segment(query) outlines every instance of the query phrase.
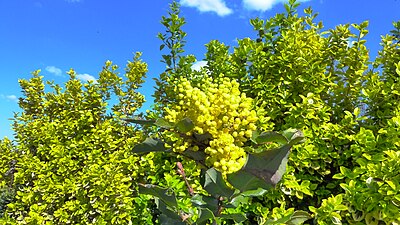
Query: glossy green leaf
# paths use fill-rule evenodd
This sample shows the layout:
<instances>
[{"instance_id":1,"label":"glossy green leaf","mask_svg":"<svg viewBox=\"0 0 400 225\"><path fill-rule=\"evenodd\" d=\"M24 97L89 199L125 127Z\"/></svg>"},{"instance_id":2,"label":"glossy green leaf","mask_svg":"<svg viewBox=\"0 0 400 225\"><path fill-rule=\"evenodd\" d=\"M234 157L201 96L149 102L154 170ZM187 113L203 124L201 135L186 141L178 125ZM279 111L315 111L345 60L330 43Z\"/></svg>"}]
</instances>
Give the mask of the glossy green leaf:
<instances>
[{"instance_id":1,"label":"glossy green leaf","mask_svg":"<svg viewBox=\"0 0 400 225\"><path fill-rule=\"evenodd\" d=\"M162 128L169 129L173 127L173 125L169 122L162 118L160 118L156 120L154 124L159 127Z\"/></svg>"},{"instance_id":2,"label":"glossy green leaf","mask_svg":"<svg viewBox=\"0 0 400 225\"><path fill-rule=\"evenodd\" d=\"M238 213L234 214L223 214L219 216L221 218L233 220L236 224L239 224L245 221L247 218L244 213Z\"/></svg>"},{"instance_id":3,"label":"glossy green leaf","mask_svg":"<svg viewBox=\"0 0 400 225\"><path fill-rule=\"evenodd\" d=\"M166 225L179 224L187 224L185 223L184 223L179 215L175 212L170 209L172 208L167 207L167 205L162 201L158 198L154 200L156 201L155 202L159 211L161 212L161 215L159 215L159 220L160 224Z\"/></svg>"},{"instance_id":4,"label":"glossy green leaf","mask_svg":"<svg viewBox=\"0 0 400 225\"><path fill-rule=\"evenodd\" d=\"M211 210L207 208L199 208L199 214L198 218L196 222L196 224L201 225L205 225L209 224L209 221L215 219L215 217Z\"/></svg>"},{"instance_id":5,"label":"glossy green leaf","mask_svg":"<svg viewBox=\"0 0 400 225\"><path fill-rule=\"evenodd\" d=\"M254 190L250 190L242 192L241 195L245 196L246 197L255 197L265 195L263 194L267 193L267 190L263 188L260 188L263 186L261 185L258 189Z\"/></svg>"},{"instance_id":6,"label":"glossy green leaf","mask_svg":"<svg viewBox=\"0 0 400 225\"><path fill-rule=\"evenodd\" d=\"M289 154L291 147L290 145L285 145L281 147L276 149L275 149L252 155L250 154L247 162L243 170L258 177L264 180L269 184L275 185L279 182L286 170L286 166Z\"/></svg>"},{"instance_id":7,"label":"glossy green leaf","mask_svg":"<svg viewBox=\"0 0 400 225\"><path fill-rule=\"evenodd\" d=\"M196 206L200 208L206 208L210 210L212 211L210 212L216 213L218 208L218 199L214 197L210 196L206 196L201 194L196 194L191 198L191 202Z\"/></svg>"},{"instance_id":8,"label":"glossy green leaf","mask_svg":"<svg viewBox=\"0 0 400 225\"><path fill-rule=\"evenodd\" d=\"M184 133L191 131L194 127L193 121L192 121L188 118L184 118L184 119L180 121L176 124L176 128L179 132Z\"/></svg>"},{"instance_id":9,"label":"glossy green leaf","mask_svg":"<svg viewBox=\"0 0 400 225\"><path fill-rule=\"evenodd\" d=\"M157 139L149 138L145 138L147 139L143 142L133 147L132 151L135 153L145 153L162 151L166 151L166 149L163 142Z\"/></svg>"},{"instance_id":10,"label":"glossy green leaf","mask_svg":"<svg viewBox=\"0 0 400 225\"><path fill-rule=\"evenodd\" d=\"M285 223L288 225L299 225L303 224L303 223L311 218L310 214L304 211L298 210L300 211L295 211L291 216L289 220Z\"/></svg>"},{"instance_id":11,"label":"glossy green leaf","mask_svg":"<svg viewBox=\"0 0 400 225\"><path fill-rule=\"evenodd\" d=\"M289 145L293 146L294 145L304 142L305 137L304 136L303 132L299 130L294 129L290 129L283 132L283 135L288 138L289 141Z\"/></svg>"},{"instance_id":12,"label":"glossy green leaf","mask_svg":"<svg viewBox=\"0 0 400 225\"><path fill-rule=\"evenodd\" d=\"M212 137L209 133L201 134L202 135L195 133L193 135L196 140L200 142L206 142L204 141L211 140L212 138Z\"/></svg>"},{"instance_id":13,"label":"glossy green leaf","mask_svg":"<svg viewBox=\"0 0 400 225\"><path fill-rule=\"evenodd\" d=\"M204 189L213 196L216 197L222 196L225 197L229 197L233 195L234 191L226 185L221 173L214 168L211 168L205 171L202 171L202 182L201 182Z\"/></svg>"},{"instance_id":14,"label":"glossy green leaf","mask_svg":"<svg viewBox=\"0 0 400 225\"><path fill-rule=\"evenodd\" d=\"M182 221L183 220L179 219L172 218L164 214L162 214L157 218L159 219L159 223L162 225L184 225L188 224L186 222L182 222Z\"/></svg>"},{"instance_id":15,"label":"glossy green leaf","mask_svg":"<svg viewBox=\"0 0 400 225\"><path fill-rule=\"evenodd\" d=\"M196 161L201 162L204 164L205 159L206 157L206 153L205 155L204 151L193 151L190 149L189 149L185 151L181 154L184 155Z\"/></svg>"},{"instance_id":16,"label":"glossy green leaf","mask_svg":"<svg viewBox=\"0 0 400 225\"><path fill-rule=\"evenodd\" d=\"M272 186L259 177L243 169L242 169L237 172L230 174L227 175L227 179L230 184L234 187L241 191L241 192L254 191L258 190L259 188L264 189L268 189L272 187Z\"/></svg>"},{"instance_id":17,"label":"glossy green leaf","mask_svg":"<svg viewBox=\"0 0 400 225\"><path fill-rule=\"evenodd\" d=\"M176 208L177 206L177 202L176 198L175 193L171 192L172 191L167 188L163 188L156 185L148 184L139 184L139 193L144 194L148 194L158 198L167 206L172 208Z\"/></svg>"},{"instance_id":18,"label":"glossy green leaf","mask_svg":"<svg viewBox=\"0 0 400 225\"><path fill-rule=\"evenodd\" d=\"M288 139L283 135L276 132L271 131L259 133L259 131L254 131L252 136L251 140L257 144L263 144L271 142L282 144L284 144L288 143Z\"/></svg>"}]
</instances>

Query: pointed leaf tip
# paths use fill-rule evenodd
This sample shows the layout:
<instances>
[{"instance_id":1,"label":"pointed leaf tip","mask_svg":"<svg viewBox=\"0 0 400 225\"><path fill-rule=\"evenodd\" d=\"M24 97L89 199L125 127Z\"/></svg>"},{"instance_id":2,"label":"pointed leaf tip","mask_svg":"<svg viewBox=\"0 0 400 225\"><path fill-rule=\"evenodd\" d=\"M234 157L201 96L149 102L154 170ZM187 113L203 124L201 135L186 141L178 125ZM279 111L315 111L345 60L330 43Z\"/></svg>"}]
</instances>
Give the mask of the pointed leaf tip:
<instances>
[{"instance_id":1,"label":"pointed leaf tip","mask_svg":"<svg viewBox=\"0 0 400 225\"><path fill-rule=\"evenodd\" d=\"M280 144L284 144L288 143L289 140L283 135L273 131L270 131L259 133L259 131L254 131L251 139L257 144L264 144L270 142L278 143Z\"/></svg>"},{"instance_id":2,"label":"pointed leaf tip","mask_svg":"<svg viewBox=\"0 0 400 225\"><path fill-rule=\"evenodd\" d=\"M225 197L229 197L233 195L234 191L226 185L225 181L222 176L221 172L217 171L215 168L211 168L206 171L203 172L202 185L205 190L209 193L215 197L223 196Z\"/></svg>"}]
</instances>

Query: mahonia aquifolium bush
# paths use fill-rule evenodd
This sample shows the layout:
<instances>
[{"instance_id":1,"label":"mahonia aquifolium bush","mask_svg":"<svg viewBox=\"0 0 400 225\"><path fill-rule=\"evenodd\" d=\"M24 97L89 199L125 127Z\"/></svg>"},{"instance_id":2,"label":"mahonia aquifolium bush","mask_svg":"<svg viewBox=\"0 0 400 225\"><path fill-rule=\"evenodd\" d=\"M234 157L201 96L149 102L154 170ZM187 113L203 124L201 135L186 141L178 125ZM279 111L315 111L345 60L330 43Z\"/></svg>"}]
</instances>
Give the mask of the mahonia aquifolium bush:
<instances>
[{"instance_id":1,"label":"mahonia aquifolium bush","mask_svg":"<svg viewBox=\"0 0 400 225\"><path fill-rule=\"evenodd\" d=\"M206 165L210 167L214 167L224 173L232 173L237 171L242 168L246 160L246 153L243 147L256 129L256 123L258 119L256 112L252 108L252 99L239 91L239 84L235 81L228 78L222 78L214 81L210 78L205 78L197 87L192 85L189 80L184 78L177 80L173 90L177 94L176 101L170 107L164 108L167 114L165 118L170 122L175 123L185 118L191 119L194 124L193 130L184 134L177 133L172 130L165 131L164 135L173 142L172 146L175 152L182 152L189 148L195 151L203 151L207 154ZM210 135L210 138L201 142L193 138L193 135Z\"/></svg>"}]
</instances>

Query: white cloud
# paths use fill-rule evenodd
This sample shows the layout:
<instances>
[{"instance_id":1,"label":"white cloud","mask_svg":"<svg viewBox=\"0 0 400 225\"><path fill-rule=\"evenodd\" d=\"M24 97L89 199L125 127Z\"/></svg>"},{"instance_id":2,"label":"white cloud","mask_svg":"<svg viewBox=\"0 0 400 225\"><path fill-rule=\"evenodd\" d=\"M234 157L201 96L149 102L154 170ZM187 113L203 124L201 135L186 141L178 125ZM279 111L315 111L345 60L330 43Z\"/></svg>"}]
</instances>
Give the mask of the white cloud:
<instances>
[{"instance_id":1,"label":"white cloud","mask_svg":"<svg viewBox=\"0 0 400 225\"><path fill-rule=\"evenodd\" d=\"M54 66L47 66L45 69L46 71L54 75L58 76L62 76L62 70Z\"/></svg>"},{"instance_id":2,"label":"white cloud","mask_svg":"<svg viewBox=\"0 0 400 225\"><path fill-rule=\"evenodd\" d=\"M280 0L243 0L243 4L246 9L250 10L265 11L271 9L273 5L277 3Z\"/></svg>"},{"instance_id":3,"label":"white cloud","mask_svg":"<svg viewBox=\"0 0 400 225\"><path fill-rule=\"evenodd\" d=\"M77 3L82 1L80 0L66 0L67 2L72 3Z\"/></svg>"},{"instance_id":4,"label":"white cloud","mask_svg":"<svg viewBox=\"0 0 400 225\"><path fill-rule=\"evenodd\" d=\"M11 101L18 102L18 100L17 96L13 95L7 95L6 98Z\"/></svg>"},{"instance_id":5,"label":"white cloud","mask_svg":"<svg viewBox=\"0 0 400 225\"><path fill-rule=\"evenodd\" d=\"M214 12L218 15L221 16L225 16L230 14L234 11L233 10L227 7L224 1L225 0L180 0L180 4L183 6L189 7L193 7L197 8L200 12Z\"/></svg>"},{"instance_id":6,"label":"white cloud","mask_svg":"<svg viewBox=\"0 0 400 225\"><path fill-rule=\"evenodd\" d=\"M5 95L1 94L0 97L3 99L5 99L9 101L18 102L18 97L14 95Z\"/></svg>"},{"instance_id":7,"label":"white cloud","mask_svg":"<svg viewBox=\"0 0 400 225\"><path fill-rule=\"evenodd\" d=\"M260 11L265 11L269 10L275 5L279 3L289 2L287 1L289 0L243 0L243 4L245 8L249 10ZM298 2L305 2L310 0L298 0Z\"/></svg>"},{"instance_id":8,"label":"white cloud","mask_svg":"<svg viewBox=\"0 0 400 225\"><path fill-rule=\"evenodd\" d=\"M89 74L78 74L76 77L81 80L86 82L89 81L94 81L94 83L97 83L96 78Z\"/></svg>"},{"instance_id":9,"label":"white cloud","mask_svg":"<svg viewBox=\"0 0 400 225\"><path fill-rule=\"evenodd\" d=\"M200 71L202 67L206 66L207 65L207 61L205 61L201 60L203 61L198 61L194 63L191 67L193 70Z\"/></svg>"}]
</instances>

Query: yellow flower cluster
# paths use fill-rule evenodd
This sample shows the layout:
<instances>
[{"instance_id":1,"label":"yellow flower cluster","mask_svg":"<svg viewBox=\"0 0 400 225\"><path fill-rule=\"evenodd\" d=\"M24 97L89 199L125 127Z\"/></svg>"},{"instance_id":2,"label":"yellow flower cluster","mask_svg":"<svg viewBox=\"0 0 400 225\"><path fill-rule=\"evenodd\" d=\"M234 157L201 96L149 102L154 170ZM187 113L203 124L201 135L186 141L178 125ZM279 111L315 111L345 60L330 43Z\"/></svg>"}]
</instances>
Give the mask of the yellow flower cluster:
<instances>
[{"instance_id":1,"label":"yellow flower cluster","mask_svg":"<svg viewBox=\"0 0 400 225\"><path fill-rule=\"evenodd\" d=\"M207 166L213 167L225 174L236 172L242 168L246 160L246 153L242 146L251 136L256 127L255 123L258 119L256 112L252 108L252 99L239 91L239 84L235 81L228 78L222 78L216 81L208 78L195 88L188 79L183 78L177 81L174 91L176 94L176 102L165 109L167 114L165 119L172 123L176 123L187 117L193 122L194 126L193 130L185 134L171 133L170 130L168 134L170 140L174 140L173 149L178 152L182 152L189 148L195 151L202 150L207 154L206 162ZM206 142L199 145L198 140L194 140L193 133L200 135L205 134L209 134L212 138Z\"/></svg>"}]
</instances>

